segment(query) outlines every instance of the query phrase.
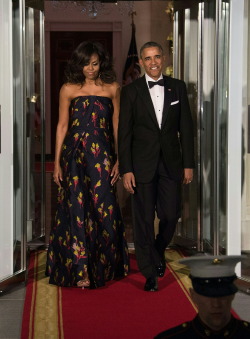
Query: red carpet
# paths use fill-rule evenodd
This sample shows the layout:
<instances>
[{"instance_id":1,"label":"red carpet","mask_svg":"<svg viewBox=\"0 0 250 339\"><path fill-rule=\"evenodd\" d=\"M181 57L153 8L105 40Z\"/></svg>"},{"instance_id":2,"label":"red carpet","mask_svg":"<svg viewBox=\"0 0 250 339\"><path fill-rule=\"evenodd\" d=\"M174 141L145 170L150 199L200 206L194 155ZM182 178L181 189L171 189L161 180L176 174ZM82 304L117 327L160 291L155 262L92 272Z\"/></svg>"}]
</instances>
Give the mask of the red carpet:
<instances>
[{"instance_id":1,"label":"red carpet","mask_svg":"<svg viewBox=\"0 0 250 339\"><path fill-rule=\"evenodd\" d=\"M143 288L145 280L138 271L134 255L131 255L131 272L129 276L119 281L111 281L103 288L93 290L74 288L60 288L48 284L48 279L44 275L46 252L35 253L31 258L28 282L23 316L22 339L31 338L58 338L70 339L74 338L89 339L151 339L162 330L172 327L192 318L196 314L196 310L191 302L187 290L188 278L180 271L183 266L177 263L181 256L177 251L167 249L168 269L164 277L159 280L159 292L144 292Z\"/></svg>"}]
</instances>

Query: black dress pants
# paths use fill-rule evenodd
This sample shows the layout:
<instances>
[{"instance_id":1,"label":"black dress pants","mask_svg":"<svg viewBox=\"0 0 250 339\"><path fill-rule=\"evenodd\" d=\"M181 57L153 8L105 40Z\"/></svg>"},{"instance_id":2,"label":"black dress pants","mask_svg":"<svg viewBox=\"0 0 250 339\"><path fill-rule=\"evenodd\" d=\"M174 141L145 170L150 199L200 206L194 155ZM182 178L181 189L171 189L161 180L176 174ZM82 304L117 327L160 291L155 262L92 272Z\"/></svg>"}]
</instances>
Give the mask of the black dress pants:
<instances>
[{"instance_id":1,"label":"black dress pants","mask_svg":"<svg viewBox=\"0 0 250 339\"><path fill-rule=\"evenodd\" d=\"M158 265L163 257L165 249L170 242L174 234L177 222L180 216L181 196L181 179L177 180L170 177L167 169L164 164L163 159L161 158L158 165L156 173L152 181L148 183L140 183L136 182L136 187L134 195L132 195L132 206L134 233L134 238L136 255L138 266L142 274L147 278L156 276L156 265ZM159 224L159 233L155 240L154 224L155 210L160 221Z\"/></svg>"}]
</instances>

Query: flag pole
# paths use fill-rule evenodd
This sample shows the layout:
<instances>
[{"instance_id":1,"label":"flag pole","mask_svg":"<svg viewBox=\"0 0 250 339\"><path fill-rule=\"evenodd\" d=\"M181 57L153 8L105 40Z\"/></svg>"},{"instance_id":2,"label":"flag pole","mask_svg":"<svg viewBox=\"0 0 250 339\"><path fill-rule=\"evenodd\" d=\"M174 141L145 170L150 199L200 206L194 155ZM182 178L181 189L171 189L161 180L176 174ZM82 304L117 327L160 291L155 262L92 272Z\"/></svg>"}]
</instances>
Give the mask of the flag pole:
<instances>
[{"instance_id":1,"label":"flag pole","mask_svg":"<svg viewBox=\"0 0 250 339\"><path fill-rule=\"evenodd\" d=\"M127 58L123 74L123 85L125 85L132 82L138 78L139 77L140 77L141 72L139 64L139 61L137 49L135 34L136 26L135 28L134 17L136 15L136 11L132 10L128 14L131 18L132 34Z\"/></svg>"}]
</instances>

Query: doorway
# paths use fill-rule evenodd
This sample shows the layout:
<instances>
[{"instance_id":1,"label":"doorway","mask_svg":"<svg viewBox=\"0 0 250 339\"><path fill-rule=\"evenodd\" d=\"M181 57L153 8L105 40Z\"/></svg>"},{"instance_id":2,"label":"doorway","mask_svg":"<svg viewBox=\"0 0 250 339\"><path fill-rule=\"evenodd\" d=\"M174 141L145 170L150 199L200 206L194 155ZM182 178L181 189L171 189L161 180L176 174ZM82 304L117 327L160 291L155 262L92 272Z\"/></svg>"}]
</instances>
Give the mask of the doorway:
<instances>
[{"instance_id":1,"label":"doorway","mask_svg":"<svg viewBox=\"0 0 250 339\"><path fill-rule=\"evenodd\" d=\"M44 16L42 11L29 7L25 0L7 2L2 0L1 3L6 20L1 21L3 25L2 30L5 43L9 46L1 56L0 65L5 84L1 87L8 91L1 100L4 104L2 109L5 115L4 124L4 147L5 153L1 152L4 157L4 170L7 174L4 179L2 202L5 210L2 219L4 244L2 253L4 258L3 265L4 270L0 269L0 285L3 290L10 285L25 278L25 273L27 266L27 250L34 241L44 236L44 76L44 58L43 29ZM10 165L6 172L6 167ZM5 221L4 216L8 216ZM11 188L11 194L8 193Z\"/></svg>"},{"instance_id":2,"label":"doorway","mask_svg":"<svg viewBox=\"0 0 250 339\"><path fill-rule=\"evenodd\" d=\"M51 151L51 159L55 158L54 157L55 141L56 128L58 120L59 94L60 89L63 84L64 80L64 70L68 60L69 60L74 49L82 42L88 40L101 42L105 48L106 48L110 55L112 55L113 42L112 37L112 32L84 32L80 31L72 32L56 31L52 31L50 37L50 53L51 75L51 96L50 94L51 102L51 131L50 129L51 137L51 143L50 147Z\"/></svg>"},{"instance_id":3,"label":"doorway","mask_svg":"<svg viewBox=\"0 0 250 339\"><path fill-rule=\"evenodd\" d=\"M186 83L194 122L196 154L196 165L194 182L183 189L184 202L182 220L182 224L178 228L175 242L191 247L195 251L213 254L226 254L227 250L227 168L228 164L227 153L228 94L229 74L229 22L230 10L229 1L204 0L206 1L179 1L175 6L174 36L175 46L174 61L175 77L183 79Z\"/></svg>"}]
</instances>

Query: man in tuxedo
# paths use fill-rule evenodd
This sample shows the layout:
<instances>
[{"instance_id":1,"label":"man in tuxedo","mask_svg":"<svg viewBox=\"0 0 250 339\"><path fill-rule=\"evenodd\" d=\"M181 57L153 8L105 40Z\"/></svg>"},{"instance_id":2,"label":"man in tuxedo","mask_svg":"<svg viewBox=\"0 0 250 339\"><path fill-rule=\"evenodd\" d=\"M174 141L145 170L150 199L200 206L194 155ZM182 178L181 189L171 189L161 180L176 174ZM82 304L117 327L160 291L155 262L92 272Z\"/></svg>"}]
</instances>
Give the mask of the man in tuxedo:
<instances>
[{"instance_id":1,"label":"man in tuxedo","mask_svg":"<svg viewBox=\"0 0 250 339\"><path fill-rule=\"evenodd\" d=\"M118 132L118 145L119 167L125 189L132 194L132 206L134 233L134 240L138 267L146 279L144 291L158 291L158 277L163 277L166 267L164 255L165 249L172 239L181 210L181 183L187 184L191 183L193 178L194 156L193 124L187 95L185 82L162 75L164 60L163 49L157 42L147 42L141 47L139 64L144 68L146 74L123 88L121 94L121 101ZM159 219L159 233L155 240L154 228L155 210Z\"/></svg>"}]
</instances>

